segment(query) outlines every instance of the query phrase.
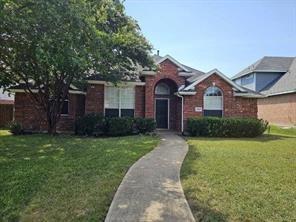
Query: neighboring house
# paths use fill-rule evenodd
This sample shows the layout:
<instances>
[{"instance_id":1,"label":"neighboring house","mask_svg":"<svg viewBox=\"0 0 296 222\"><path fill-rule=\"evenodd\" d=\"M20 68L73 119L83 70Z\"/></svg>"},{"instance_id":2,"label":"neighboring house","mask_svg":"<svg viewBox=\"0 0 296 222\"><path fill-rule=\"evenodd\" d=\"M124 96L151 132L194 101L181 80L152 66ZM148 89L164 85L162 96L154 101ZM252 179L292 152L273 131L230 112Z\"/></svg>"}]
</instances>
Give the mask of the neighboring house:
<instances>
[{"instance_id":1,"label":"neighboring house","mask_svg":"<svg viewBox=\"0 0 296 222\"><path fill-rule=\"evenodd\" d=\"M296 57L268 57L266 56L256 62L240 72L231 79L241 86L257 91L265 97L258 99L258 117L267 120L271 123L286 126L296 125Z\"/></svg>"},{"instance_id":2,"label":"neighboring house","mask_svg":"<svg viewBox=\"0 0 296 222\"><path fill-rule=\"evenodd\" d=\"M159 69L154 71L141 68L136 79L121 82L117 87L101 79L100 75L93 75L87 81L87 89L84 91L72 88L69 93L68 99L65 103L61 119L57 130L64 131L72 131L74 126L74 122L77 117L87 113L100 113L110 117L121 117L125 116L154 118L157 123L157 128L177 130L182 132L186 125L187 119L191 117L206 116L247 117L257 117L257 99L261 95L253 91L240 86L215 69L205 73L182 64L168 55L163 57L155 55L154 60ZM21 123L25 129L32 130L41 130L45 129L44 115L38 119L38 112L34 111L34 106L28 95L25 95L23 88L20 86L13 89L16 93L15 102L15 119Z\"/></svg>"},{"instance_id":3,"label":"neighboring house","mask_svg":"<svg viewBox=\"0 0 296 222\"><path fill-rule=\"evenodd\" d=\"M9 92L4 92L4 91L1 87L0 90L0 127L6 126L9 122L13 120L13 115L14 99L14 95L7 93Z\"/></svg>"}]
</instances>

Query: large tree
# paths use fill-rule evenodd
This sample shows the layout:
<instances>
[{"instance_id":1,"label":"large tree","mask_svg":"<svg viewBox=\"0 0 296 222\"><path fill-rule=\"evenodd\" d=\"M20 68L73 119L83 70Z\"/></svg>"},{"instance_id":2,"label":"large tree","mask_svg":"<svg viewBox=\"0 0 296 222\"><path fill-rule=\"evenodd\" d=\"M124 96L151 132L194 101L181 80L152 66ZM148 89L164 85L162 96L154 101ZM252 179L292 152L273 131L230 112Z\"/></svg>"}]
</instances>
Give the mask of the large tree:
<instances>
[{"instance_id":1,"label":"large tree","mask_svg":"<svg viewBox=\"0 0 296 222\"><path fill-rule=\"evenodd\" d=\"M63 102L67 95L71 84L83 81L91 73L98 73L108 80L115 82L127 75L133 75L137 65L146 66L152 66L152 61L149 55L151 46L143 36L136 21L125 14L124 7L121 1L117 0L0 0L0 86L7 87L22 82L26 87L26 92L33 98L35 103L46 113L49 133L55 133L57 124L59 120Z\"/></svg>"}]
</instances>

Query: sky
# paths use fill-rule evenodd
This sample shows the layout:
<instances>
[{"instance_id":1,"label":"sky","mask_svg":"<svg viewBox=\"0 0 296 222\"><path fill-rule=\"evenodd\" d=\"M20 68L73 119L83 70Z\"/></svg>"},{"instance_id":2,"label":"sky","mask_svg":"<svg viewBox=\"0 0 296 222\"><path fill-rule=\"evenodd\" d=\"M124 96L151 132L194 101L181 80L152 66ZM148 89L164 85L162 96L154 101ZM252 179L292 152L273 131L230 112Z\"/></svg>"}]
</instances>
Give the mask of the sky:
<instances>
[{"instance_id":1,"label":"sky","mask_svg":"<svg viewBox=\"0 0 296 222\"><path fill-rule=\"evenodd\" d=\"M230 77L234 75L263 56L296 56L296 0L244 0L229 0L225 1L219 0L206 1L192 0L125 0L124 4L126 9L127 14L137 20L144 35L153 46L154 50L159 50L161 56L169 54L180 62L184 64L200 70L206 72L212 69L217 68L225 74Z\"/></svg>"}]
</instances>

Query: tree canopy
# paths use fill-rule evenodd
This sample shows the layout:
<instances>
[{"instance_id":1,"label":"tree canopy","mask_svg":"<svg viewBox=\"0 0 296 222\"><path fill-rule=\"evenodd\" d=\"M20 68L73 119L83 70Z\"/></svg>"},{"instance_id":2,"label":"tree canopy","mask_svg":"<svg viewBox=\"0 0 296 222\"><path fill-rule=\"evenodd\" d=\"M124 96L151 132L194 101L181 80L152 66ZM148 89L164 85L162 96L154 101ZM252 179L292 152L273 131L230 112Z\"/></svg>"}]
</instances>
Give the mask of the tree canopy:
<instances>
[{"instance_id":1,"label":"tree canopy","mask_svg":"<svg viewBox=\"0 0 296 222\"><path fill-rule=\"evenodd\" d=\"M133 75L137 65L146 66L152 66L152 61L149 55L151 46L142 34L137 22L125 14L124 7L121 1L117 0L0 0L0 86L5 87L24 82L27 91L47 114L48 123L54 129L59 118L62 104L72 83L81 82L92 73L97 73L109 81L115 82L127 75ZM38 89L38 94L32 92L32 88Z\"/></svg>"}]
</instances>

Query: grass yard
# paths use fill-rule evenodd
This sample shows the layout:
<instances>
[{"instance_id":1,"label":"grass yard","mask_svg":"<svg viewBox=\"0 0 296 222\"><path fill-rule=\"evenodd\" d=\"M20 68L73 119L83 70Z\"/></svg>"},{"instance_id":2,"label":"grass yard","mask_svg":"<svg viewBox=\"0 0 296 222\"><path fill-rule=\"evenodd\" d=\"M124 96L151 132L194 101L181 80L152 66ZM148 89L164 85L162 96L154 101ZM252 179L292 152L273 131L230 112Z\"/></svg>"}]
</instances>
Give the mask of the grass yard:
<instances>
[{"instance_id":1,"label":"grass yard","mask_svg":"<svg viewBox=\"0 0 296 222\"><path fill-rule=\"evenodd\" d=\"M12 136L6 131L0 130L0 221L101 221L105 218L108 208L117 189L123 177L128 169L135 161L155 147L159 138L147 136L136 136L112 138L82 138L70 136L58 136L54 137L43 135Z\"/></svg>"},{"instance_id":2,"label":"grass yard","mask_svg":"<svg viewBox=\"0 0 296 222\"><path fill-rule=\"evenodd\" d=\"M250 139L204 138L188 138L190 148L182 167L181 176L183 188L194 215L197 221L296 221L296 133L290 130L286 131L272 127L271 134L280 131L281 135L272 134Z\"/></svg>"},{"instance_id":3,"label":"grass yard","mask_svg":"<svg viewBox=\"0 0 296 222\"><path fill-rule=\"evenodd\" d=\"M296 138L296 127L292 128L283 128L273 125L271 125L270 128L270 130L267 130L266 134L267 133L281 135L291 136L295 136Z\"/></svg>"}]
</instances>

